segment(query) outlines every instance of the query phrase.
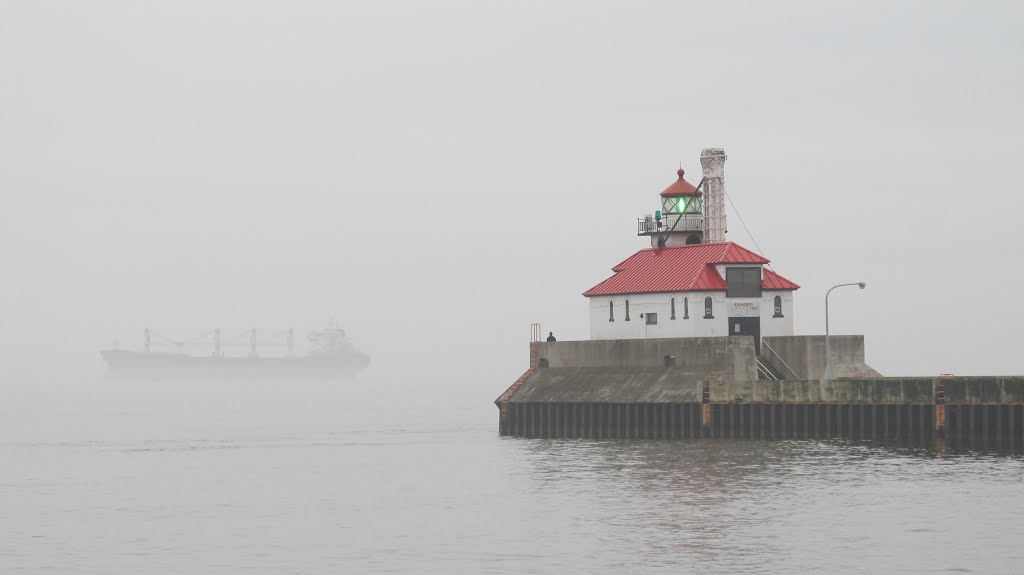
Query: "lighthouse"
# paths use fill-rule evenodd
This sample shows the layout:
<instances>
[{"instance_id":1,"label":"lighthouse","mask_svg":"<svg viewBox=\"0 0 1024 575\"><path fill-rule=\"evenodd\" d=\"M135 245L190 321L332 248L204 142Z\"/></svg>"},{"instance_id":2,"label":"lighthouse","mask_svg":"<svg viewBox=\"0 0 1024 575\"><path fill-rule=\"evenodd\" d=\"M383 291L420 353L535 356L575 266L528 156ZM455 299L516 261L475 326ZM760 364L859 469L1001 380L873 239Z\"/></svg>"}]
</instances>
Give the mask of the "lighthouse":
<instances>
[{"instance_id":1,"label":"lighthouse","mask_svg":"<svg viewBox=\"0 0 1024 575\"><path fill-rule=\"evenodd\" d=\"M638 221L638 235L651 237L651 247L657 248L669 246L698 244L703 243L704 228L703 195L699 189L685 179L685 170L681 168L677 172L678 179L660 193L660 208L653 216L648 215Z\"/></svg>"},{"instance_id":2,"label":"lighthouse","mask_svg":"<svg viewBox=\"0 0 1024 575\"><path fill-rule=\"evenodd\" d=\"M696 183L682 167L657 198L657 210L639 219L637 233L651 243L613 266L611 275L584 292L589 307L590 335L589 341L543 340L539 324L532 325L528 369L497 398L500 434L525 437L646 438L718 437L848 437L946 434L950 414L974 413L988 401L980 392L963 393L969 387L964 378L884 378L865 362L863 335L794 335L794 296L800 286L778 273L764 255L726 239L724 150L712 147L701 152L701 177ZM996 397L1011 386L992 378L985 384ZM951 408L951 389L960 394L958 407ZM960 419L958 435L965 436L964 416ZM991 414L1006 409L993 403ZM1020 404L1019 397L1006 403Z\"/></svg>"},{"instance_id":3,"label":"lighthouse","mask_svg":"<svg viewBox=\"0 0 1024 575\"><path fill-rule=\"evenodd\" d=\"M793 294L800 286L772 270L769 259L724 238L726 230L724 203L724 149L704 149L701 154L702 178L696 186L689 182L683 169L676 171L677 179L659 194L659 210L638 220L638 235L650 238L651 247L639 251L612 267L613 275L585 292L590 307L590 336L592 340L644 339L694 337L752 336L758 346L762 337L793 335Z\"/></svg>"}]
</instances>

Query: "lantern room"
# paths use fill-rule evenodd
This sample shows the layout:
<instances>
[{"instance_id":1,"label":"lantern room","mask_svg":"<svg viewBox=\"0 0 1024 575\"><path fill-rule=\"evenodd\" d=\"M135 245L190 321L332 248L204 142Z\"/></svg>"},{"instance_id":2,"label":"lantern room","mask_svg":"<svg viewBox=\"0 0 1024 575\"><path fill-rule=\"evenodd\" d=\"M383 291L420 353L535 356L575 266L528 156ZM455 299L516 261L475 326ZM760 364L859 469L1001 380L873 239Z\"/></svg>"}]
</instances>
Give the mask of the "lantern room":
<instances>
[{"instance_id":1,"label":"lantern room","mask_svg":"<svg viewBox=\"0 0 1024 575\"><path fill-rule=\"evenodd\" d=\"M661 193L661 209L652 216L648 215L638 221L638 235L651 237L651 247L660 247L697 244L703 243L704 214L703 195L698 186L694 186L685 179L685 171L680 168L677 172L678 179Z\"/></svg>"}]
</instances>

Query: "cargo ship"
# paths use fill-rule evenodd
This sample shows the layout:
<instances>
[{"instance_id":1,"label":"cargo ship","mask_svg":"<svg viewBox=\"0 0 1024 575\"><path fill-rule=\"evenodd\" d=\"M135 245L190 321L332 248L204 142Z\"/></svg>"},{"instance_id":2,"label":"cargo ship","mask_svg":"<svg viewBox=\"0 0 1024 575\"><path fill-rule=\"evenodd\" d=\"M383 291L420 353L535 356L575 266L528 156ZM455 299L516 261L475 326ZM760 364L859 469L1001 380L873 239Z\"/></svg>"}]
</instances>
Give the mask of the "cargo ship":
<instances>
[{"instance_id":1,"label":"cargo ship","mask_svg":"<svg viewBox=\"0 0 1024 575\"><path fill-rule=\"evenodd\" d=\"M137 378L286 379L343 379L351 377L368 367L371 358L361 351L349 340L344 331L332 322L324 329L314 331L308 334L309 350L305 355L295 355L294 331L290 329L267 337L261 337L255 329L222 341L219 329L187 340L175 340L161 336L147 328L144 332L142 351L107 349L100 352L108 367L108 375ZM248 352L241 355L229 355L223 350L245 346ZM187 352L196 346L206 347L206 352Z\"/></svg>"}]
</instances>

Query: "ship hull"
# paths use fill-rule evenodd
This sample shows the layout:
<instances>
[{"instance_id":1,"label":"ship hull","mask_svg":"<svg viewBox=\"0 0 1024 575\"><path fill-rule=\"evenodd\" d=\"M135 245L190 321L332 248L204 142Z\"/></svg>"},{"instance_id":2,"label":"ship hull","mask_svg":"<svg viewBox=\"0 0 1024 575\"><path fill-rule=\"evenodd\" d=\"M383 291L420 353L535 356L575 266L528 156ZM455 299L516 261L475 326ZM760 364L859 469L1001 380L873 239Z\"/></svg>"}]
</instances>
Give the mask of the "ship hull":
<instances>
[{"instance_id":1,"label":"ship hull","mask_svg":"<svg viewBox=\"0 0 1024 575\"><path fill-rule=\"evenodd\" d=\"M100 352L108 366L108 374L112 376L169 378L251 379L345 379L353 376L369 366L369 356L356 352L316 355L301 357L251 357L195 356L167 353L146 353L118 350L105 350Z\"/></svg>"}]
</instances>

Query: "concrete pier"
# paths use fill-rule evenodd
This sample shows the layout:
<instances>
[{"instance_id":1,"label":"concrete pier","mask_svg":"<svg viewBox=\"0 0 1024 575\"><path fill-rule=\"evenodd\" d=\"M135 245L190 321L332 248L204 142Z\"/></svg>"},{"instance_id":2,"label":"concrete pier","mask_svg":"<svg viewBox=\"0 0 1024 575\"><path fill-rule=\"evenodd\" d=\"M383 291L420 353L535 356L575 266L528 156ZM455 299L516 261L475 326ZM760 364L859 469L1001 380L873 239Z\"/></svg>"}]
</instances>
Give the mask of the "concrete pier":
<instances>
[{"instance_id":1,"label":"concrete pier","mask_svg":"<svg viewBox=\"0 0 1024 575\"><path fill-rule=\"evenodd\" d=\"M706 437L781 438L900 438L923 439L938 437L1007 441L1018 444L1024 441L1024 377L952 377L884 378L863 362L863 338L850 337L832 345L845 372L872 375L824 381L819 378L824 362L812 359L820 338L789 338L772 346L783 350L773 358L792 379L758 380L757 362L769 363L767 356L755 356L753 339L748 337L531 343L531 367L498 400L501 435L528 437L676 439ZM799 379L800 374L818 376L814 379Z\"/></svg>"}]
</instances>

